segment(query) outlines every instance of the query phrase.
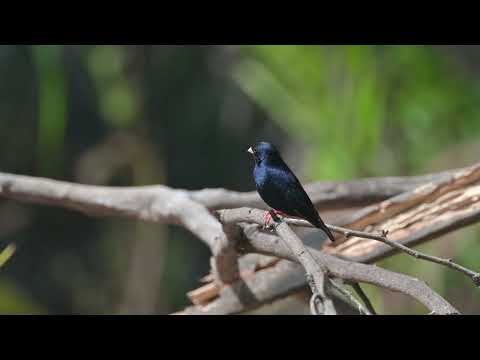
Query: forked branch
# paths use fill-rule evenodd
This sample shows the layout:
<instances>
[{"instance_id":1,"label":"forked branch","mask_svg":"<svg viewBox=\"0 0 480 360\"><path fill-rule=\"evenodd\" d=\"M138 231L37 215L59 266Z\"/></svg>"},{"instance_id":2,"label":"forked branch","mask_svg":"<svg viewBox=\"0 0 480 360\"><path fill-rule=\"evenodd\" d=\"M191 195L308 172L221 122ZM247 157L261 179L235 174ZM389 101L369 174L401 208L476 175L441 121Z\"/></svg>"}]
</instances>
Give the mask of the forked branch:
<instances>
[{"instance_id":1,"label":"forked branch","mask_svg":"<svg viewBox=\"0 0 480 360\"><path fill-rule=\"evenodd\" d=\"M392 249L404 251L413 256L448 266L469 276L478 284L478 274L450 261L415 252L406 246L421 242L480 220L480 164L468 168L413 178L364 179L341 183L319 183L306 186L320 209L372 203L383 200L381 203L370 205L335 224L338 231L344 235L333 246L325 245L322 251L307 246L310 260L300 259L295 254L295 247L290 248L281 240L293 234L300 241L286 223L282 222L277 228L278 237L244 225L251 223L257 224L263 220L263 211L259 210L260 218L251 221L250 209L225 210L215 215L209 210L230 206L257 205L263 207L255 193L236 193L221 189L209 189L198 191L189 191L161 186L121 188L90 186L39 178L0 173L0 195L16 200L63 207L80 211L91 216L118 216L150 222L172 224L185 227L210 247L214 261L212 266L219 280L211 290L211 295L220 297L199 312L235 313L287 295L305 286L304 269L298 265L275 259L280 258L303 263L314 261L321 269L315 282L321 283L320 273L342 279L350 283L369 283L388 289L402 292L418 300L437 314L458 313L453 307L421 281L356 261L372 262L390 253ZM268 266L247 276L237 261L239 252L251 252L271 255ZM249 294L249 301L238 295L238 291ZM358 238L366 233L373 241ZM383 228L390 231L388 239L382 233ZM235 221L226 221L228 217L237 217ZM292 225L296 220L286 219ZM236 301L228 294L237 296Z\"/></svg>"}]
</instances>

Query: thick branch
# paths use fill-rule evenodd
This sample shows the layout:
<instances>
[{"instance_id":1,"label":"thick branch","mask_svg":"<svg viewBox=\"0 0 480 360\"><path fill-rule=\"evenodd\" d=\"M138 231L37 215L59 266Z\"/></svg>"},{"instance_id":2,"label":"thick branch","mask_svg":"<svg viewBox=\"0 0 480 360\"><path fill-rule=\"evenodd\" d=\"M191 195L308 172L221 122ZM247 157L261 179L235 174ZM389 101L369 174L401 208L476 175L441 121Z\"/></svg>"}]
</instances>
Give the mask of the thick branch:
<instances>
[{"instance_id":1,"label":"thick branch","mask_svg":"<svg viewBox=\"0 0 480 360\"><path fill-rule=\"evenodd\" d=\"M79 211L91 216L118 216L150 222L180 225L190 231L209 246L214 256L215 267L222 282L229 283L235 280L236 253L224 232L222 226L214 216L202 205L190 199L187 192L182 190L175 190L165 186L153 186L117 188L76 184L48 179L0 173L0 196L22 201L63 207Z\"/></svg>"},{"instance_id":2,"label":"thick branch","mask_svg":"<svg viewBox=\"0 0 480 360\"><path fill-rule=\"evenodd\" d=\"M341 224L349 229L367 230L369 232L381 232L388 230L388 241L410 247L468 225L478 222L480 218L480 167L476 165L453 174L444 181L425 185L413 191L385 201L379 204L362 209L348 219L344 219ZM354 236L339 238L333 246L327 244L324 249L328 253L335 254L361 262L370 262L377 261L397 251L402 247L392 248L391 244L385 245L377 241L367 241ZM476 282L477 274L455 266L457 270L462 270Z\"/></svg>"},{"instance_id":3,"label":"thick branch","mask_svg":"<svg viewBox=\"0 0 480 360\"><path fill-rule=\"evenodd\" d=\"M216 237L223 233L221 226L205 207L191 200L186 192L181 190L174 190L165 186L128 187L120 188L107 187L76 184L48 179L0 173L0 195L16 200L63 207L79 211L91 216L118 216L150 222L182 225L195 234L209 246L213 246Z\"/></svg>"},{"instance_id":4,"label":"thick branch","mask_svg":"<svg viewBox=\"0 0 480 360\"><path fill-rule=\"evenodd\" d=\"M364 206L381 201L414 189L421 185L428 183L441 181L449 178L450 175L457 172L462 169L456 169L432 174L408 177L389 177L367 178L349 181L342 181L336 182L330 181L314 182L305 185L305 189L311 198L316 207L321 210L328 209L334 209L357 206ZM221 189L205 189L189 192L192 199L202 204L211 209L221 209L245 207L251 207L263 209L267 209L266 205L260 198L256 192L238 192Z\"/></svg>"}]
</instances>

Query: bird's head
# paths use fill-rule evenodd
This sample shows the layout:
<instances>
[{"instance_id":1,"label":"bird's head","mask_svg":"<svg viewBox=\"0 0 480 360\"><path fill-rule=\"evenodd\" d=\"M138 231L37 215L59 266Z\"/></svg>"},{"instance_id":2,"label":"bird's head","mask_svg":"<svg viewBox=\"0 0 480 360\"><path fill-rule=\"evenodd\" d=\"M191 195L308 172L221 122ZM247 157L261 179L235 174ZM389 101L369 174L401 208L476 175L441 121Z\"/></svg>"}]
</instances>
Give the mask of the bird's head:
<instances>
[{"instance_id":1,"label":"bird's head","mask_svg":"<svg viewBox=\"0 0 480 360\"><path fill-rule=\"evenodd\" d=\"M278 151L275 147L275 146L267 142L260 142L252 146L247 150L253 157L257 165L258 164L265 160L280 157L280 155Z\"/></svg>"}]
</instances>

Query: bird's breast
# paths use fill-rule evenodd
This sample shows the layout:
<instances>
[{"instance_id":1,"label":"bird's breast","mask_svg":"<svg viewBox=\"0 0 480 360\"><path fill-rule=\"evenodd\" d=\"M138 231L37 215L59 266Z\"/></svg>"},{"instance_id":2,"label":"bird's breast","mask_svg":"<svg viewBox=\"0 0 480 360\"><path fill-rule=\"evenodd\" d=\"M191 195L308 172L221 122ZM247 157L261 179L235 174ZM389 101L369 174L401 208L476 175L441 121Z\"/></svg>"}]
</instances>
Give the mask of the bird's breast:
<instances>
[{"instance_id":1,"label":"bird's breast","mask_svg":"<svg viewBox=\"0 0 480 360\"><path fill-rule=\"evenodd\" d=\"M266 167L260 166L256 166L254 170L254 175L255 181L257 186L264 186L267 181L268 176Z\"/></svg>"},{"instance_id":2,"label":"bird's breast","mask_svg":"<svg viewBox=\"0 0 480 360\"><path fill-rule=\"evenodd\" d=\"M264 195L270 197L281 197L285 194L282 193L287 190L287 184L285 183L281 173L274 168L266 166L258 166L255 170L254 175L257 189L261 195Z\"/></svg>"}]
</instances>

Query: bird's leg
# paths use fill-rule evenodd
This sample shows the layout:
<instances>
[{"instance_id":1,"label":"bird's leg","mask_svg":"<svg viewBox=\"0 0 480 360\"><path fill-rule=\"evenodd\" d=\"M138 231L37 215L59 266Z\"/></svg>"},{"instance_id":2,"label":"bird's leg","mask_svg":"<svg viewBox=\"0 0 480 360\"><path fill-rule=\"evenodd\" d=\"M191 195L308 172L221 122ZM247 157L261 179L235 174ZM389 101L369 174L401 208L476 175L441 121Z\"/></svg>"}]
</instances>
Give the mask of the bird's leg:
<instances>
[{"instance_id":1,"label":"bird's leg","mask_svg":"<svg viewBox=\"0 0 480 360\"><path fill-rule=\"evenodd\" d=\"M279 215L282 217L289 217L289 215L281 211L274 209L271 210L271 211L274 215L278 216Z\"/></svg>"},{"instance_id":2,"label":"bird's leg","mask_svg":"<svg viewBox=\"0 0 480 360\"><path fill-rule=\"evenodd\" d=\"M264 215L264 229L268 230L272 228L273 227L270 223L273 219L272 215L270 211L266 211Z\"/></svg>"},{"instance_id":3,"label":"bird's leg","mask_svg":"<svg viewBox=\"0 0 480 360\"><path fill-rule=\"evenodd\" d=\"M270 222L275 219L279 216L284 217L288 217L288 215L281 211L275 209L271 209L270 211L265 212L264 219L264 229L269 230L271 230L273 227L273 223L271 226Z\"/></svg>"}]
</instances>

